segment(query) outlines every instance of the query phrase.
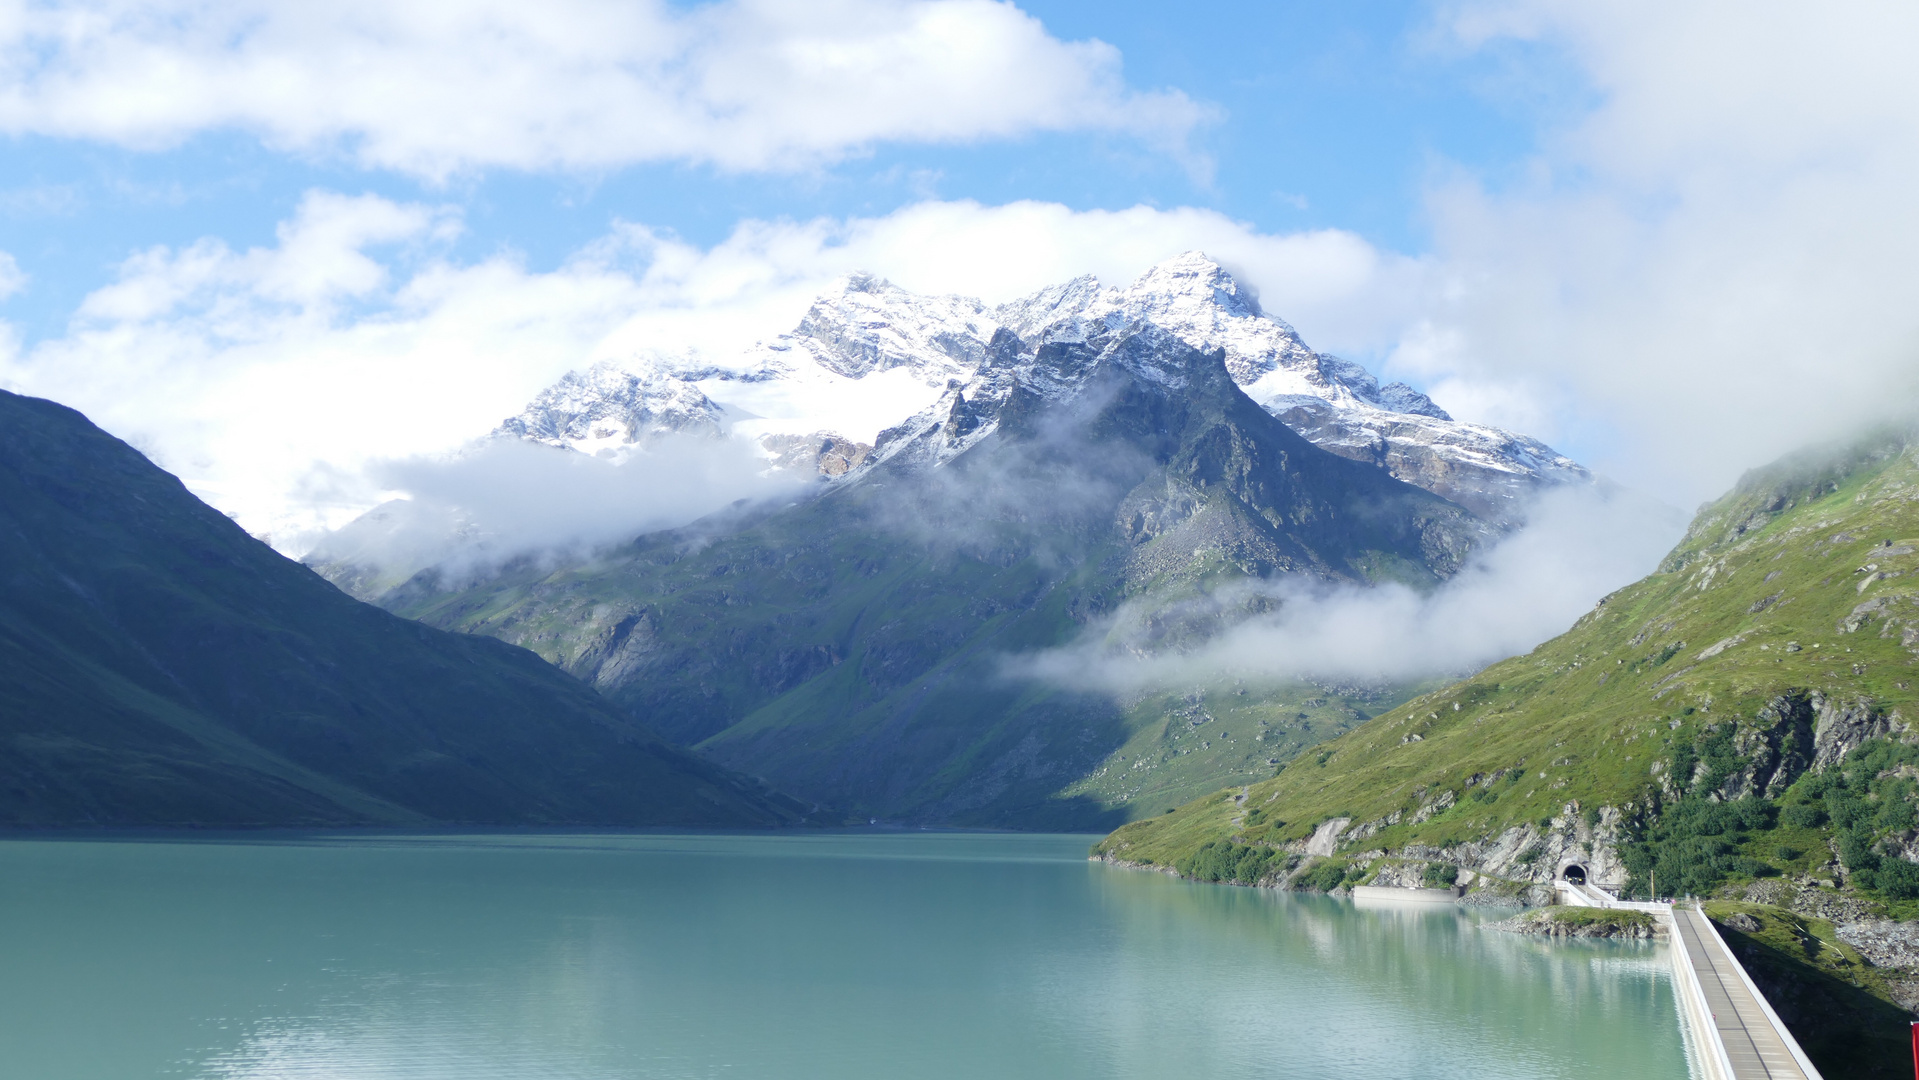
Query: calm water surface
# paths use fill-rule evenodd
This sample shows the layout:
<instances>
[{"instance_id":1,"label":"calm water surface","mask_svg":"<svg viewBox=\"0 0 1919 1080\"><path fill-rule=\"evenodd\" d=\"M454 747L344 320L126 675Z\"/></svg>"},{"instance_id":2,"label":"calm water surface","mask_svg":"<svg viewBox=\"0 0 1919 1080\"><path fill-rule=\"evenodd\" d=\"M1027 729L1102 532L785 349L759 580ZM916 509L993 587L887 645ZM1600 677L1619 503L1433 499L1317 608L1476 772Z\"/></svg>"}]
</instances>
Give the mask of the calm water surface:
<instances>
[{"instance_id":1,"label":"calm water surface","mask_svg":"<svg viewBox=\"0 0 1919 1080\"><path fill-rule=\"evenodd\" d=\"M242 838L0 841L0 1074L35 1080L134 1080L156 1077L460 1080L1022 1078L1682 1078L1687 1074L1662 945L1547 944L1479 929L1489 917L1459 909L1362 911L1343 901L1189 883L1085 862L1089 836L900 834L256 836Z\"/></svg>"}]
</instances>

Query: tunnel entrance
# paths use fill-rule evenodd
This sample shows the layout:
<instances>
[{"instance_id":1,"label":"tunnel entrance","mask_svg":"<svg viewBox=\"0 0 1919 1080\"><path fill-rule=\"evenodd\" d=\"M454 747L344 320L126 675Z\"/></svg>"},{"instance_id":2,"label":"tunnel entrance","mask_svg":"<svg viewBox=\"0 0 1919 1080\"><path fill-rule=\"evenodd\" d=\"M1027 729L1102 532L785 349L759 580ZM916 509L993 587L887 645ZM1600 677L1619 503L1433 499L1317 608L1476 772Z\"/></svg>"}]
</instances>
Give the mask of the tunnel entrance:
<instances>
[{"instance_id":1,"label":"tunnel entrance","mask_svg":"<svg viewBox=\"0 0 1919 1080\"><path fill-rule=\"evenodd\" d=\"M1584 867L1577 864L1572 864L1565 867L1562 871L1562 878L1571 883L1579 885L1587 884L1587 875Z\"/></svg>"}]
</instances>

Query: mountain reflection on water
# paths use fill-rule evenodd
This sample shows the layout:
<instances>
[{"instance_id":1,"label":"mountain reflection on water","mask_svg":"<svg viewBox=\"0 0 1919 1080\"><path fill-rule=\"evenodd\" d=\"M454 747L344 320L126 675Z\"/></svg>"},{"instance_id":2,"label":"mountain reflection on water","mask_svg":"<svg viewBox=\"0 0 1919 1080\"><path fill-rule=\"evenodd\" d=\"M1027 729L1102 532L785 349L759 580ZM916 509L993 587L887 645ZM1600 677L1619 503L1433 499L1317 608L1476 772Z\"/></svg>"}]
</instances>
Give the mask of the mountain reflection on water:
<instances>
[{"instance_id":1,"label":"mountain reflection on water","mask_svg":"<svg viewBox=\"0 0 1919 1080\"><path fill-rule=\"evenodd\" d=\"M47 1079L163 1077L504 1080L721 1077L838 1080L874 1078L1460 1077L1686 1076L1663 945L1598 943L1554 944L1480 929L1493 915L1448 906L1359 911L1346 901L1192 883L1085 862L1089 836L928 833L365 835L10 840L0 844L0 1055L13 1074Z\"/></svg>"}]
</instances>

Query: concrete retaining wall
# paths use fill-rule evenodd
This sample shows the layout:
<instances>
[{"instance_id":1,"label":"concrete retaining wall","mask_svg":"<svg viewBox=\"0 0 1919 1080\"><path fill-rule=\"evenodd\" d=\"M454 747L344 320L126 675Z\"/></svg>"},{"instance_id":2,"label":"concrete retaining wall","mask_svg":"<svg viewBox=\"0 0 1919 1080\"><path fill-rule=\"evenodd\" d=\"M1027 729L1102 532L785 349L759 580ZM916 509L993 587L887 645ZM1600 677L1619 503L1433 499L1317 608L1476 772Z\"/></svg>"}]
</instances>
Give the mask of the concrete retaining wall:
<instances>
[{"instance_id":1,"label":"concrete retaining wall","mask_svg":"<svg viewBox=\"0 0 1919 1080\"><path fill-rule=\"evenodd\" d=\"M1352 888L1352 895L1355 900L1425 903L1455 903L1464 892L1462 887L1444 888L1406 888L1359 885Z\"/></svg>"}]
</instances>

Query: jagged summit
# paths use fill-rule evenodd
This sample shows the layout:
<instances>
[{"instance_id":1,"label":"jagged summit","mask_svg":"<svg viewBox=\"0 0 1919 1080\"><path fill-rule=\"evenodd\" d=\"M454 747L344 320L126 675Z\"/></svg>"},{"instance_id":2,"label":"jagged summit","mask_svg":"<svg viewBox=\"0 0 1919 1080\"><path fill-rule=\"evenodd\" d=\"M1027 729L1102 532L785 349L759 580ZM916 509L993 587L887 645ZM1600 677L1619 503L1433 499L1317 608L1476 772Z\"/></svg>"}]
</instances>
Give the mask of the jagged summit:
<instances>
[{"instance_id":1,"label":"jagged summit","mask_svg":"<svg viewBox=\"0 0 1919 1080\"><path fill-rule=\"evenodd\" d=\"M1382 384L1361 365L1311 350L1289 324L1267 312L1227 269L1200 251L1189 251L1158 264L1123 289L1084 276L993 308L972 297L918 295L872 274L850 274L817 299L795 329L722 362L654 355L569 375L495 432L592 453L609 453L671 433L730 435L755 441L778 467L814 469L827 476L855 475L889 429L924 429L951 415L956 404L1003 396L1010 379L1031 386L1071 379L1073 373L1035 368L1047 344L1081 343L1128 328L1149 327L1198 350L1222 350L1231 379L1257 403L1323 449L1369 464L1467 507L1495 524L1512 525L1526 497L1540 487L1591 481L1588 471L1538 440L1492 427L1456 421L1425 395L1402 383ZM989 364L993 341L1006 332L1021 346Z\"/></svg>"},{"instance_id":2,"label":"jagged summit","mask_svg":"<svg viewBox=\"0 0 1919 1080\"><path fill-rule=\"evenodd\" d=\"M1199 349L1225 349L1228 369L1236 382L1261 404L1283 397L1308 396L1344 407L1368 407L1450 420L1447 414L1424 395L1400 382L1384 387L1361 366L1309 349L1291 325L1262 311L1256 298L1247 293L1225 268L1200 251L1190 251L1156 265L1125 289L1099 289L1091 278L1078 279L1050 297L1051 290L1001 307L995 315L1023 337L1045 340L1082 340L1090 323L1101 322L1112 328L1125 323L1147 323L1160 327Z\"/></svg>"},{"instance_id":3,"label":"jagged summit","mask_svg":"<svg viewBox=\"0 0 1919 1080\"><path fill-rule=\"evenodd\" d=\"M907 291L880 277L858 272L840 280L810 308L795 330L753 350L763 366L774 368L797 361L796 351L807 355L822 368L851 380L903 367L930 384L952 378L966 378L976 369L997 324L981 300L958 296L922 296Z\"/></svg>"}]
</instances>

